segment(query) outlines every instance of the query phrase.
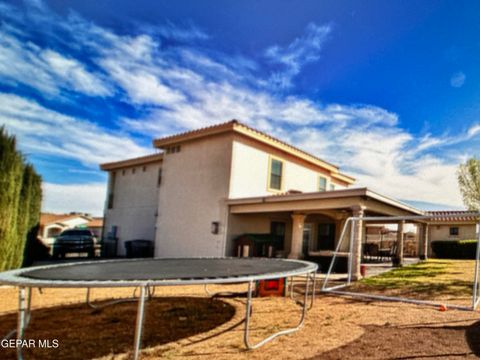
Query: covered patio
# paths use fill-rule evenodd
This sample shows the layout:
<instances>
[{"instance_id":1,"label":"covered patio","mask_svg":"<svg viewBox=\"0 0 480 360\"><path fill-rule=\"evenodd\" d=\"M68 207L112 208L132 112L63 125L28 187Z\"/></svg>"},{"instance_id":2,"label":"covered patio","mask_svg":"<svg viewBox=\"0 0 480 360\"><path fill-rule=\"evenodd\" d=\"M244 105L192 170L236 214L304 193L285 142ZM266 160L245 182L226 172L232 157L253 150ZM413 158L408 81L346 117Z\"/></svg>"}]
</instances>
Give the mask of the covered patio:
<instances>
[{"instance_id":1,"label":"covered patio","mask_svg":"<svg viewBox=\"0 0 480 360\"><path fill-rule=\"evenodd\" d=\"M281 244L272 256L286 257L294 259L305 258L318 262L324 268L333 255L339 240L346 221L349 217L380 216L397 216L422 215L420 211L405 204L374 192L366 188L351 189L308 193L285 193L276 195L228 200L229 210L228 242L230 253L235 254L234 239L245 233L269 233L280 238ZM366 239L366 227L363 221L358 221L353 228L353 275L356 279L361 278L362 247ZM401 266L404 258L404 243L405 221L398 221L393 224L386 219L385 224L396 225L397 229L397 244L395 252L399 262L397 265ZM427 224L416 222L415 227L419 236L418 247L418 255L422 258L426 258L428 245ZM338 252L336 257L347 257L349 251L348 242L344 242ZM350 236L350 229L347 229L346 236Z\"/></svg>"}]
</instances>

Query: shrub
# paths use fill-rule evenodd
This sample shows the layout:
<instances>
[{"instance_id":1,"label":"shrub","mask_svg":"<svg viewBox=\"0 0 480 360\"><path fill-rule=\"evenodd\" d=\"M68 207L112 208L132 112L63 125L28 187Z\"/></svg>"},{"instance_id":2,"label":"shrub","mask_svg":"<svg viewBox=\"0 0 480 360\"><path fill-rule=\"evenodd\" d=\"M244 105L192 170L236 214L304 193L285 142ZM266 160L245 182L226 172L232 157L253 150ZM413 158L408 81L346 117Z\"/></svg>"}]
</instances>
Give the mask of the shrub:
<instances>
[{"instance_id":1,"label":"shrub","mask_svg":"<svg viewBox=\"0 0 480 360\"><path fill-rule=\"evenodd\" d=\"M28 236L37 236L32 231L38 226L41 203L41 178L36 172L32 165L26 163L24 156L17 149L15 137L8 134L4 127L0 127L0 271L21 267L25 244Z\"/></svg>"},{"instance_id":2,"label":"shrub","mask_svg":"<svg viewBox=\"0 0 480 360\"><path fill-rule=\"evenodd\" d=\"M431 245L434 253L437 258L448 259L475 259L476 257L477 240L446 240L444 241L432 241Z\"/></svg>"}]
</instances>

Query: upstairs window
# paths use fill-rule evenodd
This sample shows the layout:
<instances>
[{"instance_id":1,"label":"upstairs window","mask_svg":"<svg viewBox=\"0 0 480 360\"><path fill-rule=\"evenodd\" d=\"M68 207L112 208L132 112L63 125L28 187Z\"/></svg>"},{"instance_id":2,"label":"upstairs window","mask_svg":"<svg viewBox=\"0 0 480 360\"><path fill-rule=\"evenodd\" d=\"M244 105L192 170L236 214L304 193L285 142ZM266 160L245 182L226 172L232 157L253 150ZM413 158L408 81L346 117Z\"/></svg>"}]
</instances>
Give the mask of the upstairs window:
<instances>
[{"instance_id":1,"label":"upstairs window","mask_svg":"<svg viewBox=\"0 0 480 360\"><path fill-rule=\"evenodd\" d=\"M112 193L111 192L108 196L108 209L112 209L114 204L114 194Z\"/></svg>"},{"instance_id":2,"label":"upstairs window","mask_svg":"<svg viewBox=\"0 0 480 360\"><path fill-rule=\"evenodd\" d=\"M282 186L283 166L283 162L277 159L271 158L270 160L269 189L276 190L281 190Z\"/></svg>"},{"instance_id":3,"label":"upstairs window","mask_svg":"<svg viewBox=\"0 0 480 360\"><path fill-rule=\"evenodd\" d=\"M159 168L158 171L157 186L158 187L160 187L162 180L162 168Z\"/></svg>"},{"instance_id":4,"label":"upstairs window","mask_svg":"<svg viewBox=\"0 0 480 360\"><path fill-rule=\"evenodd\" d=\"M333 191L335 190L335 185L334 184L330 184L330 190Z\"/></svg>"},{"instance_id":5,"label":"upstairs window","mask_svg":"<svg viewBox=\"0 0 480 360\"><path fill-rule=\"evenodd\" d=\"M114 204L114 192L116 177L116 172L111 172L110 174L109 181L108 192L109 190L107 202L107 207L108 209L112 209Z\"/></svg>"},{"instance_id":6,"label":"upstairs window","mask_svg":"<svg viewBox=\"0 0 480 360\"><path fill-rule=\"evenodd\" d=\"M318 191L323 192L327 190L327 178L323 177L324 176L319 176L318 185Z\"/></svg>"},{"instance_id":7,"label":"upstairs window","mask_svg":"<svg viewBox=\"0 0 480 360\"><path fill-rule=\"evenodd\" d=\"M181 151L181 146L179 145L175 145L173 146L167 147L166 150L166 154L170 154L177 153Z\"/></svg>"},{"instance_id":8,"label":"upstairs window","mask_svg":"<svg viewBox=\"0 0 480 360\"><path fill-rule=\"evenodd\" d=\"M457 227L450 227L449 232L451 236L458 236L459 234L459 228Z\"/></svg>"}]
</instances>

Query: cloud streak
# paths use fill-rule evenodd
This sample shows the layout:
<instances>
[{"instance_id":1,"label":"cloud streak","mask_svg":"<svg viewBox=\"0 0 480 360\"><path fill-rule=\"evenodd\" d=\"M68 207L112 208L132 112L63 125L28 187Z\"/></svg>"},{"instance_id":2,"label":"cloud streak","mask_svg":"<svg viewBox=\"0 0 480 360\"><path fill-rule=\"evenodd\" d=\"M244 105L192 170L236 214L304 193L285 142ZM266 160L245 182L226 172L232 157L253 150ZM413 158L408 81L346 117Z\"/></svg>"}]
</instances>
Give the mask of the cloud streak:
<instances>
[{"instance_id":1,"label":"cloud streak","mask_svg":"<svg viewBox=\"0 0 480 360\"><path fill-rule=\"evenodd\" d=\"M462 72L457 72L452 75L450 79L450 85L455 88L459 88L463 86L465 82L466 78L466 75Z\"/></svg>"}]
</instances>

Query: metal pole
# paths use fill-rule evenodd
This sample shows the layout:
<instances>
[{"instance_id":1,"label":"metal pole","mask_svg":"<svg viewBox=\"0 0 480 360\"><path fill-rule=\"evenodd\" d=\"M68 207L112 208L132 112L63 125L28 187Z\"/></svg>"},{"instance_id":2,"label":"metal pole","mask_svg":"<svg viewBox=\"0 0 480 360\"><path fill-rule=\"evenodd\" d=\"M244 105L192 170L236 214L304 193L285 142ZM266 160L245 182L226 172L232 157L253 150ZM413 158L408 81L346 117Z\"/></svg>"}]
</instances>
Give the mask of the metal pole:
<instances>
[{"instance_id":1,"label":"metal pole","mask_svg":"<svg viewBox=\"0 0 480 360\"><path fill-rule=\"evenodd\" d=\"M140 287L140 296L138 302L138 306L136 324L135 332L134 349L134 360L136 360L139 358L141 343L142 332L144 316L144 306L145 302L146 292L147 285L145 285Z\"/></svg>"},{"instance_id":2,"label":"metal pole","mask_svg":"<svg viewBox=\"0 0 480 360\"><path fill-rule=\"evenodd\" d=\"M433 301L419 300L404 298L392 296L387 296L377 295L365 293L358 293L346 291L334 290L327 290L324 292L352 297L353 298L361 298L378 300L385 301L399 302L410 303L420 305L427 305L439 307L446 305L443 303L435 302ZM448 304L447 307L455 309L468 311L472 311L472 308L469 306L464 306L452 304Z\"/></svg>"},{"instance_id":3,"label":"metal pole","mask_svg":"<svg viewBox=\"0 0 480 360\"><path fill-rule=\"evenodd\" d=\"M479 223L477 223L478 231L477 243L476 252L475 269L474 278L473 291L472 310L475 310L478 305L478 285L479 267L480 247L480 230Z\"/></svg>"},{"instance_id":4,"label":"metal pole","mask_svg":"<svg viewBox=\"0 0 480 360\"><path fill-rule=\"evenodd\" d=\"M309 306L309 310L313 307L315 299L315 294L316 276L316 271L313 271L312 274L313 281L312 282L312 288L311 301ZM305 290L308 291L308 289Z\"/></svg>"},{"instance_id":5,"label":"metal pole","mask_svg":"<svg viewBox=\"0 0 480 360\"><path fill-rule=\"evenodd\" d=\"M26 307L27 303L26 298L26 291L25 287L19 287L19 310L18 314L17 333L17 340L23 340L24 336L25 325L26 317ZM17 346L17 359L22 360L23 358L22 352L22 348L21 344Z\"/></svg>"},{"instance_id":6,"label":"metal pole","mask_svg":"<svg viewBox=\"0 0 480 360\"><path fill-rule=\"evenodd\" d=\"M333 269L334 263L335 258L336 260L336 255L338 252L345 236L346 230L348 226L348 224L351 220L351 218L348 218L345 223L341 233L340 236L337 246L333 255L332 260L330 264L322 286L322 290L325 290L331 273Z\"/></svg>"},{"instance_id":7,"label":"metal pole","mask_svg":"<svg viewBox=\"0 0 480 360\"><path fill-rule=\"evenodd\" d=\"M349 249L348 264L348 275L347 280L348 278L347 284L351 284L353 260L353 250L354 234L355 220L351 220L350 239Z\"/></svg>"},{"instance_id":8,"label":"metal pole","mask_svg":"<svg viewBox=\"0 0 480 360\"><path fill-rule=\"evenodd\" d=\"M249 339L249 328L251 313L252 291L253 282L251 281L249 282L247 299L246 310L245 324L244 333L244 342L247 349L251 350L256 349L262 346L266 343L270 341L279 336L289 334L294 332L298 330L303 326L306 315L307 309L308 289L310 286L310 277L307 273L307 278L306 289L304 295L304 299L302 308L302 312L300 320L297 326L284 330L280 331L269 336L255 344L250 344Z\"/></svg>"},{"instance_id":9,"label":"metal pole","mask_svg":"<svg viewBox=\"0 0 480 360\"><path fill-rule=\"evenodd\" d=\"M248 349L249 347L249 340L248 342L249 334L249 327L251 314L251 310L252 292L253 283L251 280L248 284L247 298L246 309L245 321L244 334L244 342Z\"/></svg>"},{"instance_id":10,"label":"metal pole","mask_svg":"<svg viewBox=\"0 0 480 360\"><path fill-rule=\"evenodd\" d=\"M290 298L293 299L294 295L294 278L293 276L289 278L291 279L290 283Z\"/></svg>"}]
</instances>

